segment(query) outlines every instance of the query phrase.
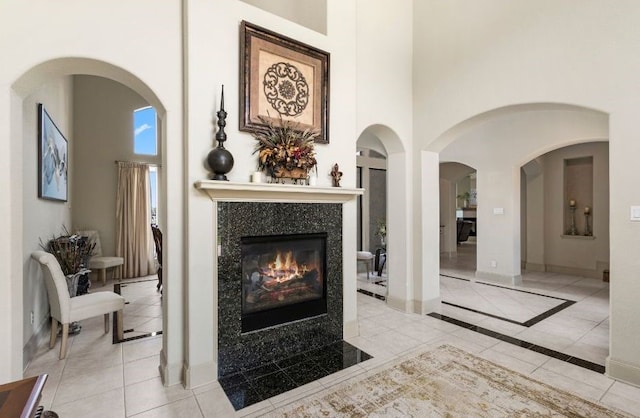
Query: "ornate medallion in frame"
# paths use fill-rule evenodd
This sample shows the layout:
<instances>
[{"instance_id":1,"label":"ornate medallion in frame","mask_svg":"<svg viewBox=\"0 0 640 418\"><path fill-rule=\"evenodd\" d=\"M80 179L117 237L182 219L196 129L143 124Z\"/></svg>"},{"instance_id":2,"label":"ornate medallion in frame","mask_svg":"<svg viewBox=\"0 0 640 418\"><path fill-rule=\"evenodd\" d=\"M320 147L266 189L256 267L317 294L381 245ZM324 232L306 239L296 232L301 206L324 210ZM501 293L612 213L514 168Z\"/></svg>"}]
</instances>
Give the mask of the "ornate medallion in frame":
<instances>
[{"instance_id":1,"label":"ornate medallion in frame","mask_svg":"<svg viewBox=\"0 0 640 418\"><path fill-rule=\"evenodd\" d=\"M241 113L239 130L243 131L254 132L267 126L260 120L266 118L276 125L280 124L280 120L293 123L302 131L309 129L318 131L320 134L315 141L319 143L329 143L329 53L278 34L242 20L240 31L240 101Z\"/></svg>"}]
</instances>

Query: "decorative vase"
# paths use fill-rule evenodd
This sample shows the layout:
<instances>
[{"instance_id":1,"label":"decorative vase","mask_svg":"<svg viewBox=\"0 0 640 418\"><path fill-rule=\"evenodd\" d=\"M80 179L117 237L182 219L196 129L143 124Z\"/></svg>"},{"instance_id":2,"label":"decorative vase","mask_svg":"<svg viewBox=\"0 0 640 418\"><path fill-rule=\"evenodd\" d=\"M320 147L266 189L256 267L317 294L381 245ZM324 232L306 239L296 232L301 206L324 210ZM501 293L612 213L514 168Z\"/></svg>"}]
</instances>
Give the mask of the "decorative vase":
<instances>
[{"instance_id":1,"label":"decorative vase","mask_svg":"<svg viewBox=\"0 0 640 418\"><path fill-rule=\"evenodd\" d=\"M217 124L219 129L215 137L219 145L208 153L207 162L213 174L212 179L215 180L228 181L226 175L233 168L234 162L233 156L229 151L225 149L223 144L227 137L224 128L226 125L226 118L227 114L224 108L224 86L222 86L221 105L220 111L217 112Z\"/></svg>"}]
</instances>

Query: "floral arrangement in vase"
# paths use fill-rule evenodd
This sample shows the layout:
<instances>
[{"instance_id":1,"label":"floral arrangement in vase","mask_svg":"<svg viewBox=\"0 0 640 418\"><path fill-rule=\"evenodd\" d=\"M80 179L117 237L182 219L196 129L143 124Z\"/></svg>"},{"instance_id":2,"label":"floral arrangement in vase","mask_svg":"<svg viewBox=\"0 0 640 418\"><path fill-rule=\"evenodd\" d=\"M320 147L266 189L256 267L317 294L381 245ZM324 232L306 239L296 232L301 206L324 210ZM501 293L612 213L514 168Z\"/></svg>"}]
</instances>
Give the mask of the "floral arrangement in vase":
<instances>
[{"instance_id":1,"label":"floral arrangement in vase","mask_svg":"<svg viewBox=\"0 0 640 418\"><path fill-rule=\"evenodd\" d=\"M299 124L285 121L280 116L280 122L276 125L271 118L258 116L261 122L266 125L266 129L254 132L254 137L258 141L254 153L258 153L258 170L265 170L270 177L284 177L298 179L307 179L309 170L317 165L314 147L314 140L319 136L319 132L310 129L304 130L299 130Z\"/></svg>"},{"instance_id":2,"label":"floral arrangement in vase","mask_svg":"<svg viewBox=\"0 0 640 418\"><path fill-rule=\"evenodd\" d=\"M69 289L70 296L87 293L90 284L86 275L91 271L86 268L89 259L93 254L95 247L95 243L89 241L87 237L68 233L67 227L63 227L64 233L63 235L51 238L46 244L40 240L40 245L43 250L52 254L57 260L63 273L67 278ZM84 280L79 279L84 278Z\"/></svg>"}]
</instances>

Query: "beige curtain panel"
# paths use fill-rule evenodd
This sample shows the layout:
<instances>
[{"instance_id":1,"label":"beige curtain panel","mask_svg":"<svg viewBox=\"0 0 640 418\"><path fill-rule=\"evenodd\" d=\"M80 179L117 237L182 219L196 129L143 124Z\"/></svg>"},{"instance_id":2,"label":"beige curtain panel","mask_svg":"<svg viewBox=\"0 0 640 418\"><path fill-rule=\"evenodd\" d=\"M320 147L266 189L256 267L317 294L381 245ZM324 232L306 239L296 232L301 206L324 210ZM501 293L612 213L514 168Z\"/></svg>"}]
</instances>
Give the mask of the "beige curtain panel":
<instances>
[{"instance_id":1,"label":"beige curtain panel","mask_svg":"<svg viewBox=\"0 0 640 418\"><path fill-rule=\"evenodd\" d=\"M117 229L116 251L117 255L124 258L123 273L123 278L133 278L155 274L155 265L153 255L153 240L150 226L151 220L149 203L150 197L149 164L126 162L118 162L118 182L116 215Z\"/></svg>"}]
</instances>

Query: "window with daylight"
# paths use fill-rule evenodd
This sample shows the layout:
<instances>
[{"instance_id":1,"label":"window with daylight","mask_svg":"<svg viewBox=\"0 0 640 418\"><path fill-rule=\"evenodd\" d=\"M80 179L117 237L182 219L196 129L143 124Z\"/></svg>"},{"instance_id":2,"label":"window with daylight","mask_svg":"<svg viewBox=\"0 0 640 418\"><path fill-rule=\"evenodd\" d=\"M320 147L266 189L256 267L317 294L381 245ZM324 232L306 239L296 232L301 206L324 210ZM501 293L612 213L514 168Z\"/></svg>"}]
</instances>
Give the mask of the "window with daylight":
<instances>
[{"instance_id":1,"label":"window with daylight","mask_svg":"<svg viewBox=\"0 0 640 418\"><path fill-rule=\"evenodd\" d=\"M134 127L134 154L145 155L157 155L157 117L155 109L150 106L142 108L133 111Z\"/></svg>"},{"instance_id":2,"label":"window with daylight","mask_svg":"<svg viewBox=\"0 0 640 418\"><path fill-rule=\"evenodd\" d=\"M134 154L141 155L158 156L158 146L157 115L155 109L150 106L134 110L133 115L134 126L133 127L133 138ZM158 224L158 201L159 171L157 166L151 165L149 169L150 195L151 224Z\"/></svg>"}]
</instances>

